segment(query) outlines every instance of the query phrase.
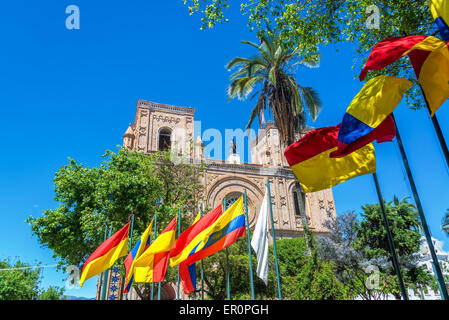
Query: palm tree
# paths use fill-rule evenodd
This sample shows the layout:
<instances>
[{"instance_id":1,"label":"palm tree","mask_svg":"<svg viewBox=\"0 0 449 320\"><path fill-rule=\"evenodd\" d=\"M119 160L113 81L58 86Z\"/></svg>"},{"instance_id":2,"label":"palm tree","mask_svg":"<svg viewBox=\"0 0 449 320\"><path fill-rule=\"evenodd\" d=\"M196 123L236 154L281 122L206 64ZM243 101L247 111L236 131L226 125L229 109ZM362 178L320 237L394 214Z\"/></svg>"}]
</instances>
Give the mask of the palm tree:
<instances>
[{"instance_id":1,"label":"palm tree","mask_svg":"<svg viewBox=\"0 0 449 320\"><path fill-rule=\"evenodd\" d=\"M291 49L283 45L277 34L270 31L261 36L259 45L249 41L240 41L251 46L258 50L257 54L249 58L238 57L233 59L227 66L229 70L238 68L232 75L228 90L229 100L235 97L244 100L252 93L251 100L259 94L256 104L251 112L246 129L250 128L257 115L260 127L264 122L264 113L267 108L272 112L274 120L278 129L281 142L284 146L292 144L296 139L296 135L306 124L306 110L310 117L315 121L321 109L321 101L317 92L309 87L304 87L298 84L294 76L294 67L301 64L311 67L317 67L319 60L319 55L313 55L308 58L300 59L299 53L301 48L299 46ZM255 91L256 87L260 90Z\"/></svg>"}]
</instances>

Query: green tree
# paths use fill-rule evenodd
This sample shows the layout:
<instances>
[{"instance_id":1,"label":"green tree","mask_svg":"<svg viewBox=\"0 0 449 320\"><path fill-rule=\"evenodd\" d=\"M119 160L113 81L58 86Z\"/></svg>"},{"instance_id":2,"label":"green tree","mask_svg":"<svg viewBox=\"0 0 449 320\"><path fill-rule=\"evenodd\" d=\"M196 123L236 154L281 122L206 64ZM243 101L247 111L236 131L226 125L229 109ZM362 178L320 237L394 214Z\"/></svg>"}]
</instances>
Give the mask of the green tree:
<instances>
[{"instance_id":1,"label":"green tree","mask_svg":"<svg viewBox=\"0 0 449 320\"><path fill-rule=\"evenodd\" d=\"M417 266L418 255L421 242L420 225L418 218L418 213L413 205L409 204L406 197L400 201L395 197L393 201L385 204L386 212L392 235L393 240L397 253L405 286L416 291L420 291L428 286L436 289L434 280L425 268ZM383 224L380 205L366 205L362 207L363 212L362 215L363 220L355 225L355 229L357 233L357 239L353 242L355 250L362 250L366 258L379 267L381 273L383 285L382 289L384 294L391 293L400 299L399 285L390 261L389 247L386 236L386 230Z\"/></svg>"},{"instance_id":2,"label":"green tree","mask_svg":"<svg viewBox=\"0 0 449 320\"><path fill-rule=\"evenodd\" d=\"M63 288L61 288L54 286L49 286L47 289L42 291L39 296L39 300L66 300L65 296L64 298L63 295Z\"/></svg>"},{"instance_id":3,"label":"green tree","mask_svg":"<svg viewBox=\"0 0 449 320\"><path fill-rule=\"evenodd\" d=\"M203 167L187 163L174 164L171 160L169 151L149 155L120 148L117 153L106 151L103 161L99 167L87 168L70 158L69 164L58 170L55 175L55 200L59 202L59 208L46 210L40 218L29 217L27 221L31 226L32 231L42 245L52 250L55 258L58 258L60 267L74 265L80 268L89 255L104 241L105 227L106 222L116 231L130 220L131 215L134 215L133 245L136 243L156 213L158 213L157 228L159 232L177 215L180 208L183 213L182 226L190 225L192 213L197 209L203 186L200 181ZM118 263L124 273L123 258ZM162 199L162 205L156 205L156 201Z\"/></svg>"},{"instance_id":4,"label":"green tree","mask_svg":"<svg viewBox=\"0 0 449 320\"><path fill-rule=\"evenodd\" d=\"M280 271L281 291L284 299L301 300L339 300L347 298L347 291L343 284L335 277L330 263L322 261L315 255L308 255L305 240L302 238L277 240L277 251ZM232 299L251 299L249 273L248 245L246 236L237 240L229 249L230 290ZM226 256L224 250L204 259L205 293L209 299L220 300L226 299ZM253 251L252 257L254 286L256 299L278 299L277 283L274 260L273 246L269 247L269 267L268 282L266 286L263 281L256 276L255 272L257 265L257 260ZM198 291L202 290L200 289L199 267L197 267Z\"/></svg>"},{"instance_id":5,"label":"green tree","mask_svg":"<svg viewBox=\"0 0 449 320\"><path fill-rule=\"evenodd\" d=\"M381 0L374 2L370 0L352 0L346 1L324 0L308 0L304 1L284 0L241 0L240 5L241 14L248 16L248 26L251 31L255 31L258 35L266 34L266 24L278 31L283 42L291 48L301 46L301 55L307 57L317 53L321 45L344 43L354 43L357 56L356 63L358 67L364 65L372 47L378 42L392 36L421 35L437 34L437 30L426 1L406 0ZM189 14L201 13L202 29L211 28L218 23L225 23L229 22L225 12L230 8L229 0L211 0L207 1L193 0L183 0L189 8ZM368 78L381 74L400 76L416 81L414 72L404 57L386 69L376 72L370 72ZM417 110L425 105L418 87L415 86L405 94L410 107ZM373 4L379 11L379 28L372 28Z\"/></svg>"},{"instance_id":6,"label":"green tree","mask_svg":"<svg viewBox=\"0 0 449 320\"><path fill-rule=\"evenodd\" d=\"M39 295L40 271L39 269L31 268L30 265L19 260L14 263L7 259L0 261L0 300L30 300L37 299Z\"/></svg>"},{"instance_id":7,"label":"green tree","mask_svg":"<svg viewBox=\"0 0 449 320\"><path fill-rule=\"evenodd\" d=\"M258 116L260 127L264 121L264 113L268 108L273 115L274 120L279 131L280 139L283 144L290 145L296 140L296 133L302 129L306 122L306 110L314 121L321 110L321 103L318 93L310 87L304 87L297 83L294 75L295 67L301 64L315 66L320 58L316 55L307 59L300 59L299 52L301 47L297 46L291 49L283 44L277 33L270 30L265 34L260 35L260 45L247 41L241 41L257 49L257 53L250 58L236 57L227 66L230 70L237 67L231 78L228 90L229 99L236 97L244 100L256 90L252 97L258 96L257 102L251 113L247 128L251 127L253 120Z\"/></svg>"}]
</instances>

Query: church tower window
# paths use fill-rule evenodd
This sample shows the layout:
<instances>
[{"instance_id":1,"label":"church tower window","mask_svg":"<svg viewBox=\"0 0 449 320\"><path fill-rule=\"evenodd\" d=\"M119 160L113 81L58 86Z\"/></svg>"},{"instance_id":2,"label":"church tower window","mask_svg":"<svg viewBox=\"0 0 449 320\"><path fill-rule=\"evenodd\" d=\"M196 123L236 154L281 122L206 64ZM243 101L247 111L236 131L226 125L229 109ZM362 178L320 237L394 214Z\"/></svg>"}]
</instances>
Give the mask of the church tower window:
<instances>
[{"instance_id":1,"label":"church tower window","mask_svg":"<svg viewBox=\"0 0 449 320\"><path fill-rule=\"evenodd\" d=\"M159 133L159 139L158 150L160 151L164 151L168 150L171 146L171 131L168 129L162 129Z\"/></svg>"}]
</instances>

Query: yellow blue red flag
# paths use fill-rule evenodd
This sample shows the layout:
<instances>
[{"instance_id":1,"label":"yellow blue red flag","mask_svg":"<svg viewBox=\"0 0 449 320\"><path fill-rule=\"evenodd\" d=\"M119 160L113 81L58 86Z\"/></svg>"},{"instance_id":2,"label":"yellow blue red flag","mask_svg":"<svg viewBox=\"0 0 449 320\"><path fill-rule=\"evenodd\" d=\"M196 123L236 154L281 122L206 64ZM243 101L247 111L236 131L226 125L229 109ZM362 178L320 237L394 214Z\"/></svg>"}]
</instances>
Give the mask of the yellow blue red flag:
<instances>
[{"instance_id":1,"label":"yellow blue red flag","mask_svg":"<svg viewBox=\"0 0 449 320\"><path fill-rule=\"evenodd\" d=\"M446 42L449 41L449 0L429 0L429 6L433 17L442 37Z\"/></svg>"},{"instance_id":2,"label":"yellow blue red flag","mask_svg":"<svg viewBox=\"0 0 449 320\"><path fill-rule=\"evenodd\" d=\"M219 251L234 243L238 238L246 235L245 215L243 208L243 196L241 196L214 222L195 237L181 250L186 254L170 260L170 265L173 266L184 261L188 266ZM201 222L201 218L197 223L197 224Z\"/></svg>"}]
</instances>

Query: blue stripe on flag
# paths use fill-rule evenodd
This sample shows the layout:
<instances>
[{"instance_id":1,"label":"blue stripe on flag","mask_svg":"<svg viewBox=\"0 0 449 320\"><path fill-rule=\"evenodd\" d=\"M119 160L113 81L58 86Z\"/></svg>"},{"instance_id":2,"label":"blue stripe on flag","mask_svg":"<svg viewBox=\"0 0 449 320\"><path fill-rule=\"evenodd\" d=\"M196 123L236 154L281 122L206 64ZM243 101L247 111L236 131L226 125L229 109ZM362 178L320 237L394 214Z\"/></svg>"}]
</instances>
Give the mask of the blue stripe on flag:
<instances>
[{"instance_id":1,"label":"blue stripe on flag","mask_svg":"<svg viewBox=\"0 0 449 320\"><path fill-rule=\"evenodd\" d=\"M369 133L374 129L358 119L348 113L345 113L339 132L338 140L348 145L352 143L360 138L365 135Z\"/></svg>"}]
</instances>

